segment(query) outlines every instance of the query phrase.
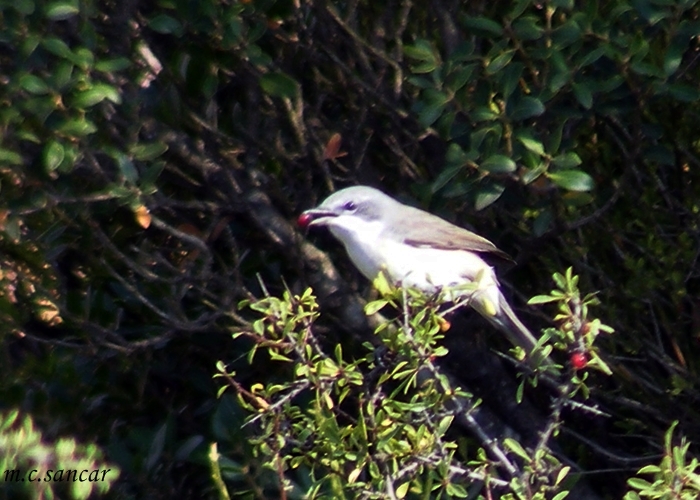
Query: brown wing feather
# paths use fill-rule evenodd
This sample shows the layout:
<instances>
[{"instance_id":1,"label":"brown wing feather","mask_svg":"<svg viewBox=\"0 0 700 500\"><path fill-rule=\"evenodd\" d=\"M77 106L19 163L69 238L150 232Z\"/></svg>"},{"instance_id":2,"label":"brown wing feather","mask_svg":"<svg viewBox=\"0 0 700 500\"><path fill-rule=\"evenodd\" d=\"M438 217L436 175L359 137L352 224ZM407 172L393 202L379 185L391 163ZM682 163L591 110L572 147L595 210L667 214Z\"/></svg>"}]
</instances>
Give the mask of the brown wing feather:
<instances>
[{"instance_id":1,"label":"brown wing feather","mask_svg":"<svg viewBox=\"0 0 700 500\"><path fill-rule=\"evenodd\" d=\"M472 232L457 226L429 213L416 209L414 213L410 224L403 224L404 235L403 242L412 246L437 248L447 250L463 250L478 253L489 253L510 261L514 260L508 254L500 250L490 241Z\"/></svg>"}]
</instances>

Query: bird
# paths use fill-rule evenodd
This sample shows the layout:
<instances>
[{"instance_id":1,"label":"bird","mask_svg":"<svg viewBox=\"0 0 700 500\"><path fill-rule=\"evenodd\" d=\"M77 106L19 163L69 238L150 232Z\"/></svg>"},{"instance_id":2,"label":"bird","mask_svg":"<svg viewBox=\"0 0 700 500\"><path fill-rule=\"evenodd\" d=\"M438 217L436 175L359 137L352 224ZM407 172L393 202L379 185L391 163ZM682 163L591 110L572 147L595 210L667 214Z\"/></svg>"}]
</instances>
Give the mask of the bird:
<instances>
[{"instance_id":1,"label":"bird","mask_svg":"<svg viewBox=\"0 0 700 500\"><path fill-rule=\"evenodd\" d=\"M297 218L301 228L324 227L342 244L355 267L372 282L382 272L389 282L397 286L417 288L425 293L433 293L446 290L449 302L461 299L507 336L510 342L531 354L536 350L537 339L516 315L501 291L495 271L481 256L488 254L511 260L509 256L487 239L425 211L403 204L379 190L368 186L359 185L342 189L329 196L317 207L305 211Z\"/></svg>"}]
</instances>

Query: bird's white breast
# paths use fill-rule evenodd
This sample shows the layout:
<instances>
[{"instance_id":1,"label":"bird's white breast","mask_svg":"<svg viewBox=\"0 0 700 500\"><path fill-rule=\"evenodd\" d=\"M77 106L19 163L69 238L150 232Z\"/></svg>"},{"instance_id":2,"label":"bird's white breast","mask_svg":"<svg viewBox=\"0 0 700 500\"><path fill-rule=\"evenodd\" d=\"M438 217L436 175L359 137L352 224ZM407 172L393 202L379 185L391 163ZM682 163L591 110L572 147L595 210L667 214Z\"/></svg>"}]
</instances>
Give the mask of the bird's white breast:
<instances>
[{"instance_id":1,"label":"bird's white breast","mask_svg":"<svg viewBox=\"0 0 700 500\"><path fill-rule=\"evenodd\" d=\"M387 255L387 271L394 281L401 282L405 285L415 287L427 291L478 281L480 288L486 288L497 284L496 278L492 268L475 253L459 250L447 250L419 247L415 247L392 241L388 241L383 244L383 253Z\"/></svg>"},{"instance_id":2,"label":"bird's white breast","mask_svg":"<svg viewBox=\"0 0 700 500\"><path fill-rule=\"evenodd\" d=\"M383 254L387 255L387 271L392 281L403 286L418 288L428 293L462 285L461 289L454 289L445 297L449 300L456 300L460 298L469 298L470 304L482 314L490 318L500 313L500 292L494 271L478 254L461 250L449 250L415 247L392 241L384 242Z\"/></svg>"},{"instance_id":3,"label":"bird's white breast","mask_svg":"<svg viewBox=\"0 0 700 500\"><path fill-rule=\"evenodd\" d=\"M499 309L499 297L498 284L494 271L478 254L461 250L446 250L411 246L387 237L383 232L384 226L381 222L361 220L355 217L337 217L330 225L330 230L344 245L352 262L368 279L374 280L382 270L393 284L417 288L429 293L449 287L473 284L474 286L466 287L462 293L457 292L449 298L453 300L463 295L470 295L476 300L474 305L478 310L480 302L484 304L488 301L488 307L484 305L491 315Z\"/></svg>"}]
</instances>

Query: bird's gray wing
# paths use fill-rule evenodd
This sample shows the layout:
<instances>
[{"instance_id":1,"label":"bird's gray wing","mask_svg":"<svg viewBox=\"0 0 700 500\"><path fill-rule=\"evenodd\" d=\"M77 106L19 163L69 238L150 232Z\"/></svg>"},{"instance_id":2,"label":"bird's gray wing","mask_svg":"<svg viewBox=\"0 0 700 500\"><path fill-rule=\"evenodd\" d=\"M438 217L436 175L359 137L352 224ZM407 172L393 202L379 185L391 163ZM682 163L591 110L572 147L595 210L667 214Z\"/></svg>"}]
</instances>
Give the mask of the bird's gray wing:
<instances>
[{"instance_id":1,"label":"bird's gray wing","mask_svg":"<svg viewBox=\"0 0 700 500\"><path fill-rule=\"evenodd\" d=\"M418 247L428 247L446 250L461 250L479 253L489 253L510 261L514 260L508 254L500 250L490 241L470 231L452 224L441 218L418 209L412 209L409 218L402 223L402 238L404 243Z\"/></svg>"}]
</instances>

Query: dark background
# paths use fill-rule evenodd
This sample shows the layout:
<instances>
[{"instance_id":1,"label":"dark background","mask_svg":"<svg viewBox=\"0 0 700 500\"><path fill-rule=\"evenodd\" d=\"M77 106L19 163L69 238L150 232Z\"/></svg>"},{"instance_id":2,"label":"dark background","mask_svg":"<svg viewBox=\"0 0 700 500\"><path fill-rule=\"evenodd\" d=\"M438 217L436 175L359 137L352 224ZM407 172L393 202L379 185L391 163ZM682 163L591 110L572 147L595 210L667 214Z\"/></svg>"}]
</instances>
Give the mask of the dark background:
<instances>
[{"instance_id":1,"label":"dark background","mask_svg":"<svg viewBox=\"0 0 700 500\"><path fill-rule=\"evenodd\" d=\"M614 375L591 374L592 397L610 417L570 416L566 425L596 442L573 444L570 456L592 473L590 480L602 497L620 498L627 480L642 464L659 462L664 433L675 419L689 441L700 442L698 252L700 153L698 9L689 2L456 2L314 2L276 1L1 2L0 77L0 312L3 366L0 377L0 406L29 414L48 441L64 436L99 445L123 473L111 494L136 498L215 496L205 457L212 441L240 473L226 478L231 492L249 490L253 498L276 498L274 482L261 473L240 425L246 415L230 394L217 399L216 360L231 363L245 385L278 377L273 366L246 363L247 342L232 340L232 333L249 327L251 312L237 308L238 301L262 296L261 280L272 294L314 286L324 313L319 323L338 342L354 343L366 321L346 307L369 289L331 237L313 232L308 239L332 257L318 253L295 227L295 217L341 187L366 183L487 237L514 257L518 265L501 271L505 289L523 320L535 330L552 324L550 308L525 308L527 298L553 289L551 274L573 266L583 292L600 292L594 315L617 330L596 346ZM475 334L482 347L506 349L499 335ZM489 326L467 322L468 328L488 333Z\"/></svg>"}]
</instances>

